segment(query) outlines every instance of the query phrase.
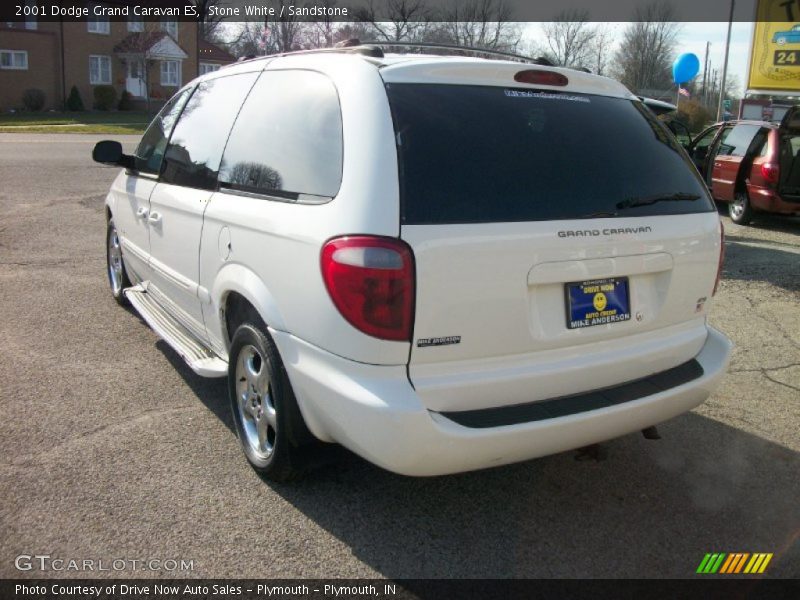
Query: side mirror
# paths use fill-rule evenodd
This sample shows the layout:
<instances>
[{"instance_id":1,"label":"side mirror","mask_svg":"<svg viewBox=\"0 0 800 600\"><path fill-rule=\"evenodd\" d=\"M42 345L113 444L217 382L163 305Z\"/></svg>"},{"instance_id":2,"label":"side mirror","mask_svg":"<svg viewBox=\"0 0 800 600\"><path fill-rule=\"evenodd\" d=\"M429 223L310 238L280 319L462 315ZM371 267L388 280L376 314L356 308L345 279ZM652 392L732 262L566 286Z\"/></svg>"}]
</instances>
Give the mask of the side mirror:
<instances>
[{"instance_id":1,"label":"side mirror","mask_svg":"<svg viewBox=\"0 0 800 600\"><path fill-rule=\"evenodd\" d=\"M131 159L133 157L124 154L120 143L116 141L106 140L97 143L94 148L92 154L93 161L103 164L112 165L116 165L129 168L132 162Z\"/></svg>"}]
</instances>

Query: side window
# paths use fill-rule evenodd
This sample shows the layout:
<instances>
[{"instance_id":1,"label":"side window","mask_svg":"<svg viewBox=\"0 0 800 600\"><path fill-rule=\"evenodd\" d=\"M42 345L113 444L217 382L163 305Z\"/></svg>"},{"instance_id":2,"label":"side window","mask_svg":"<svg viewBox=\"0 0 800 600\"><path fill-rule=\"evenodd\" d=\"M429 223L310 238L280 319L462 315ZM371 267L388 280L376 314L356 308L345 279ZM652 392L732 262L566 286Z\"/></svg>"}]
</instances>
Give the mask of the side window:
<instances>
[{"instance_id":1,"label":"side window","mask_svg":"<svg viewBox=\"0 0 800 600\"><path fill-rule=\"evenodd\" d=\"M159 172L162 160L172 128L179 114L191 92L191 89L186 89L173 97L162 109L150 125L143 136L135 152L136 170L143 172L156 174Z\"/></svg>"},{"instance_id":2,"label":"side window","mask_svg":"<svg viewBox=\"0 0 800 600\"><path fill-rule=\"evenodd\" d=\"M729 129L724 132L720 142L718 154L724 156L744 156L753 139L760 129L760 125L750 124L741 124Z\"/></svg>"},{"instance_id":3,"label":"side window","mask_svg":"<svg viewBox=\"0 0 800 600\"><path fill-rule=\"evenodd\" d=\"M163 181L177 185L202 189L215 189L221 156L238 111L258 75L256 72L214 79L200 84L186 103L168 144L161 173Z\"/></svg>"},{"instance_id":4,"label":"side window","mask_svg":"<svg viewBox=\"0 0 800 600\"><path fill-rule=\"evenodd\" d=\"M691 155L693 159L698 166L700 168L703 161L705 161L708 155L710 147L718 131L718 127L715 127L705 133L700 137L696 139L691 147Z\"/></svg>"},{"instance_id":5,"label":"side window","mask_svg":"<svg viewBox=\"0 0 800 600\"><path fill-rule=\"evenodd\" d=\"M696 140L694 147L697 148L708 148L711 144L718 130L716 128L709 131L704 135Z\"/></svg>"},{"instance_id":6,"label":"side window","mask_svg":"<svg viewBox=\"0 0 800 600\"><path fill-rule=\"evenodd\" d=\"M248 192L297 199L300 194L332 198L338 193L341 182L343 147L341 111L337 92L332 82L324 75L309 71L267 71L261 75L241 110L226 147L219 178L221 186Z\"/></svg>"}]
</instances>

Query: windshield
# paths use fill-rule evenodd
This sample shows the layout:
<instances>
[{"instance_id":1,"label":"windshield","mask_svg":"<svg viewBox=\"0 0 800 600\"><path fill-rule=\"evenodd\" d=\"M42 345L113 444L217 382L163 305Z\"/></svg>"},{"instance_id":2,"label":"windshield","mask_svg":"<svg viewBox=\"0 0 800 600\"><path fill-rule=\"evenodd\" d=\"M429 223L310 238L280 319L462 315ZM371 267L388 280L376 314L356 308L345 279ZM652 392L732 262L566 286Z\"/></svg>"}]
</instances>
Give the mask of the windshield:
<instances>
[{"instance_id":1,"label":"windshield","mask_svg":"<svg viewBox=\"0 0 800 600\"><path fill-rule=\"evenodd\" d=\"M564 92L510 89L498 87L415 84L387 84L387 91L393 114L399 160L403 224L423 224L502 222L589 218L598 216L619 217L683 214L715 210L702 180L674 137L641 103L623 99ZM621 211L620 202L642 197L648 198L671 197L671 202L633 203Z\"/></svg>"}]
</instances>

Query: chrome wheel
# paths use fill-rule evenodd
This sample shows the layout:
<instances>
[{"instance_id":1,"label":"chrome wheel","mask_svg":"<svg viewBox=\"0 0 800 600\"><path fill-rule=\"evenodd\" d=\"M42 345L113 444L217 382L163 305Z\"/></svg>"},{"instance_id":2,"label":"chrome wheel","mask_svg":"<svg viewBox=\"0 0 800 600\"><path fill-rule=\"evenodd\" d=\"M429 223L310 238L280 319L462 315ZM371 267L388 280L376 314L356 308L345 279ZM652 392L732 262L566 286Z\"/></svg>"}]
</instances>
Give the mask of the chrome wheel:
<instances>
[{"instance_id":1,"label":"chrome wheel","mask_svg":"<svg viewBox=\"0 0 800 600\"><path fill-rule=\"evenodd\" d=\"M108 236L108 272L109 280L114 296L119 296L123 287L124 274L122 256L119 238L115 227L111 224Z\"/></svg>"},{"instance_id":2,"label":"chrome wheel","mask_svg":"<svg viewBox=\"0 0 800 600\"><path fill-rule=\"evenodd\" d=\"M729 216L733 222L739 225L746 225L752 220L753 214L753 210L746 193L740 191L736 193L733 200L728 207Z\"/></svg>"},{"instance_id":3,"label":"chrome wheel","mask_svg":"<svg viewBox=\"0 0 800 600\"><path fill-rule=\"evenodd\" d=\"M737 194L731 204L730 209L730 216L737 220L741 219L744 213L745 209L745 201L743 195Z\"/></svg>"},{"instance_id":4,"label":"chrome wheel","mask_svg":"<svg viewBox=\"0 0 800 600\"><path fill-rule=\"evenodd\" d=\"M240 351L237 360L235 378L237 406L245 440L255 455L262 460L270 459L274 451L277 429L277 415L272 395L272 388L266 360L254 345L245 345Z\"/></svg>"}]
</instances>

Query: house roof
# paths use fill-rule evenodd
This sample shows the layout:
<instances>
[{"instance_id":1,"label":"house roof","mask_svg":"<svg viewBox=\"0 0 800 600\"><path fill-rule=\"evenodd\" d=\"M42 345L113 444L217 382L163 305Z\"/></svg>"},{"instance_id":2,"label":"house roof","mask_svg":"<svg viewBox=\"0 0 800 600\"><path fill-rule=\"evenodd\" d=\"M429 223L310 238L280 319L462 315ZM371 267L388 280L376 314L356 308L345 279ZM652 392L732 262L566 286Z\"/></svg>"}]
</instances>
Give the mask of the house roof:
<instances>
[{"instance_id":1,"label":"house roof","mask_svg":"<svg viewBox=\"0 0 800 600\"><path fill-rule=\"evenodd\" d=\"M159 59L184 59L188 58L188 54L180 47L170 35L164 32L137 32L130 34L123 39L114 47L113 52L120 54L138 54L147 53L150 58Z\"/></svg>"},{"instance_id":2,"label":"house roof","mask_svg":"<svg viewBox=\"0 0 800 600\"><path fill-rule=\"evenodd\" d=\"M210 61L214 62L231 63L236 61L236 58L226 51L219 47L211 43L204 40L199 40L198 44L199 60L206 62Z\"/></svg>"}]
</instances>

